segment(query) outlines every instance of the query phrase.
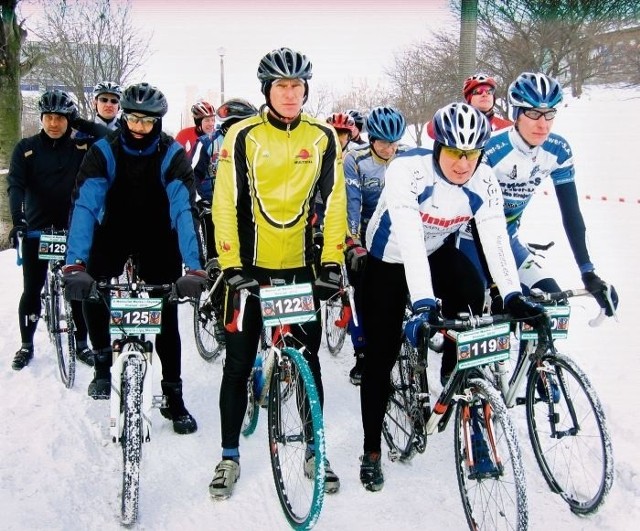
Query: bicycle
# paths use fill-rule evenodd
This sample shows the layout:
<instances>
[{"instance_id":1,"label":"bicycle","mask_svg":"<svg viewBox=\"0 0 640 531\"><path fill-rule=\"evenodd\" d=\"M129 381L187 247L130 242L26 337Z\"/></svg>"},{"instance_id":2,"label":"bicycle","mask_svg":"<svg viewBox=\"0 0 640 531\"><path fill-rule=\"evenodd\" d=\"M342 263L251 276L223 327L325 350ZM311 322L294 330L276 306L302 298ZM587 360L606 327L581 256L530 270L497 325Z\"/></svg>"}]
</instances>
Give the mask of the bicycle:
<instances>
[{"instance_id":1,"label":"bicycle","mask_svg":"<svg viewBox=\"0 0 640 531\"><path fill-rule=\"evenodd\" d=\"M507 407L511 408L515 405L525 405L528 433L538 465L550 489L561 496L574 513L583 515L595 512L603 503L612 485L614 472L612 445L602 405L588 377L570 357L555 350L554 340L567 337L570 314L569 297L592 295L584 288L551 293L532 290L531 299L545 305L551 320L550 339L542 341L525 326L519 328L520 348L514 349L515 361L511 367L504 361L490 364L488 374L504 398ZM590 320L590 326L596 326L605 318L602 310L597 318ZM521 394L522 386L526 381L524 398Z\"/></svg>"},{"instance_id":2,"label":"bicycle","mask_svg":"<svg viewBox=\"0 0 640 531\"><path fill-rule=\"evenodd\" d=\"M225 340L223 320L224 308L224 286L222 273L216 258L212 258L205 266L209 279L206 287L199 299L194 302L194 312L193 322L196 347L201 357L208 362L213 362L221 355L225 348Z\"/></svg>"},{"instance_id":3,"label":"bicycle","mask_svg":"<svg viewBox=\"0 0 640 531\"><path fill-rule=\"evenodd\" d=\"M45 322L50 341L54 344L59 372L62 383L68 389L72 388L75 382L76 364L75 326L70 302L64 298L62 271L66 250L66 243L67 231L52 228L44 230L31 230L26 232L25 238L39 238L38 255L39 259L48 261L47 275L41 298L43 311L42 316ZM19 260L21 256L21 238L18 249Z\"/></svg>"},{"instance_id":4,"label":"bicycle","mask_svg":"<svg viewBox=\"0 0 640 531\"><path fill-rule=\"evenodd\" d=\"M211 205L211 201L199 199L196 204L198 215L198 230L197 232L205 263L210 258L208 255L209 245L213 244L208 240L214 236L208 234L208 223L210 220L212 214Z\"/></svg>"},{"instance_id":5,"label":"bicycle","mask_svg":"<svg viewBox=\"0 0 640 531\"><path fill-rule=\"evenodd\" d=\"M492 361L506 359L509 355L509 322L487 327L478 317L461 314L458 319L444 319L441 332L457 343L458 362L432 409L427 374L430 328L426 325L420 345L414 349L405 337L391 379L391 392L383 426L383 435L389 447L390 461L407 461L426 450L428 436L445 430L454 411L454 454L458 484L465 515L470 528L474 530L517 529L522 530L528 527L528 507L524 468L516 430L510 418L504 401L479 368Z\"/></svg>"},{"instance_id":6,"label":"bicycle","mask_svg":"<svg viewBox=\"0 0 640 531\"><path fill-rule=\"evenodd\" d=\"M161 310L165 299L170 303L183 302L176 296L174 284L151 285L139 280L135 269L126 269L130 275L125 283L98 281L88 300L108 304L110 311L110 333L117 336L112 342L113 362L111 370L110 415L110 434L114 443L118 442L122 445L123 457L121 508L121 524L132 525L137 521L139 501L140 468L143 442L150 442L152 426L151 409L167 407L164 395L153 395L152 387L153 377L153 344L147 337L161 332ZM149 295L161 295L153 298Z\"/></svg>"},{"instance_id":7,"label":"bicycle","mask_svg":"<svg viewBox=\"0 0 640 531\"><path fill-rule=\"evenodd\" d=\"M264 326L258 357L247 383L248 401L242 432L246 437L255 431L259 409L264 406L267 410L268 436L273 476L278 497L288 523L295 529L311 529L319 518L324 498L325 471L324 466L326 458L323 416L313 375L304 356L305 346L293 337L290 325L317 319L311 284L285 284L279 279L272 279L272 286L261 287L259 295L251 294L245 290L240 291L239 309L231 326L241 330L245 304L248 296L259 296ZM313 444L315 453L314 470L311 478L304 477L304 466L308 444Z\"/></svg>"}]
</instances>

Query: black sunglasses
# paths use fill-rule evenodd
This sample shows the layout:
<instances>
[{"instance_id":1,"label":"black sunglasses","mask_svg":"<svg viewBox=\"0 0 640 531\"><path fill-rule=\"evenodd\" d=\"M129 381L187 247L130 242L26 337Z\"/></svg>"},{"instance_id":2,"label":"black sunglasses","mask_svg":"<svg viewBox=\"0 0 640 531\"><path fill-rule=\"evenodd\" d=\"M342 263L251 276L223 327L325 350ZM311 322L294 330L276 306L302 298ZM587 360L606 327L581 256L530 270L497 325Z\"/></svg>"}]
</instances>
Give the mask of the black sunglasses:
<instances>
[{"instance_id":1,"label":"black sunglasses","mask_svg":"<svg viewBox=\"0 0 640 531\"><path fill-rule=\"evenodd\" d=\"M101 103L107 103L118 104L119 102L119 100L115 98L109 98L100 96L98 99Z\"/></svg>"}]
</instances>

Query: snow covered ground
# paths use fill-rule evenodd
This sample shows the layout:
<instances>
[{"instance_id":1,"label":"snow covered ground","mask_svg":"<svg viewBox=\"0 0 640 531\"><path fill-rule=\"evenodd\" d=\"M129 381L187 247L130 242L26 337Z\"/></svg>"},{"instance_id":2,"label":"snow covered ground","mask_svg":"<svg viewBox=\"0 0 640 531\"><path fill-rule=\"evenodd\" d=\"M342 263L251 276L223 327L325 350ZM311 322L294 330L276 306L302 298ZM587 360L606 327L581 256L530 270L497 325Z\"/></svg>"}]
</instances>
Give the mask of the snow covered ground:
<instances>
[{"instance_id":1,"label":"snow covered ground","mask_svg":"<svg viewBox=\"0 0 640 531\"><path fill-rule=\"evenodd\" d=\"M586 321L598 311L592 300L575 303L570 334L561 349L573 356L590 377L604 405L613 444L616 477L608 499L598 514L587 517L574 516L557 495L551 494L539 472L529 444L522 408L513 409L526 465L531 529L598 530L634 529L640 519L640 463L637 456L640 423L633 411L640 372L633 360L634 319L640 317L634 301L640 301L637 265L640 258L640 158L634 154L640 143L636 117L640 116L640 90L593 88L579 100L569 99L557 118L554 131L565 135L576 152L578 186L587 225L591 252L599 274L615 285L620 295L619 322L608 320L598 329L589 328ZM17 306L22 287L21 274L12 251L0 252L0 323L0 411L0 528L6 530L119 530L121 449L108 438L108 402L90 400L85 393L92 370L79 365L74 389L66 390L60 382L54 352L41 325L35 337L36 355L29 367L17 373L9 365L19 345ZM267 530L288 528L274 490L269 462L264 414L253 437L241 441L242 475L232 498L221 503L210 500L207 487L220 454L218 396L222 362L208 364L198 356L192 339L190 309L182 305L183 376L187 406L199 422L198 433L179 437L155 410L153 440L143 447L140 512L136 530L242 529ZM407 464L384 462L385 488L377 494L364 491L357 478L362 441L358 390L347 381L353 358L348 343L335 359L325 349L321 356L326 393L325 417L329 458L343 485L339 494L327 497L316 530L466 529L454 472L451 428L429 439L427 451ZM556 241L547 259L562 287L580 287L580 278L563 233L552 189L546 186L534 201L524 220L524 232L532 242ZM154 386L159 394L160 367L155 368Z\"/></svg>"}]
</instances>

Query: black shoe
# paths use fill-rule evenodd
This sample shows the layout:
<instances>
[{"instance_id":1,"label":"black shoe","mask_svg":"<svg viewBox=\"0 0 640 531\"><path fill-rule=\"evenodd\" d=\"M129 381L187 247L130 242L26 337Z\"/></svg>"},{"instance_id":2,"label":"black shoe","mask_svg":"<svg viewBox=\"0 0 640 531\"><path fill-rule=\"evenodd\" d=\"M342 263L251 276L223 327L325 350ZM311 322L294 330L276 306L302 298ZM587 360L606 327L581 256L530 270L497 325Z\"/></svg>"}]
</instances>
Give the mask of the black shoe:
<instances>
[{"instance_id":1,"label":"black shoe","mask_svg":"<svg viewBox=\"0 0 640 531\"><path fill-rule=\"evenodd\" d=\"M94 354L91 348L90 349L88 346L77 350L76 354L76 358L80 361L88 366L93 367L95 362L94 361Z\"/></svg>"},{"instance_id":2,"label":"black shoe","mask_svg":"<svg viewBox=\"0 0 640 531\"><path fill-rule=\"evenodd\" d=\"M12 365L13 370L20 370L27 366L33 357L33 348L22 347L15 355L13 360Z\"/></svg>"},{"instance_id":3,"label":"black shoe","mask_svg":"<svg viewBox=\"0 0 640 531\"><path fill-rule=\"evenodd\" d=\"M361 457L360 480L366 490L374 492L382 490L384 483L384 478L381 467L381 456L379 452L365 452L365 454Z\"/></svg>"},{"instance_id":4,"label":"black shoe","mask_svg":"<svg viewBox=\"0 0 640 531\"><path fill-rule=\"evenodd\" d=\"M94 377L90 383L88 387L88 395L95 400L108 400L110 397L111 387L111 383L110 378L102 378Z\"/></svg>"},{"instance_id":5,"label":"black shoe","mask_svg":"<svg viewBox=\"0 0 640 531\"><path fill-rule=\"evenodd\" d=\"M353 385L357 386L361 385L363 368L364 362L364 352L360 351L357 351L353 354L356 358L356 363L354 367L350 370L349 375L350 380Z\"/></svg>"},{"instance_id":6,"label":"black shoe","mask_svg":"<svg viewBox=\"0 0 640 531\"><path fill-rule=\"evenodd\" d=\"M182 382L171 382L161 381L161 385L163 392L167 399L167 403L168 407L159 409L162 416L172 421L174 432L181 434L189 434L197 431L197 422L185 408L182 396Z\"/></svg>"}]
</instances>

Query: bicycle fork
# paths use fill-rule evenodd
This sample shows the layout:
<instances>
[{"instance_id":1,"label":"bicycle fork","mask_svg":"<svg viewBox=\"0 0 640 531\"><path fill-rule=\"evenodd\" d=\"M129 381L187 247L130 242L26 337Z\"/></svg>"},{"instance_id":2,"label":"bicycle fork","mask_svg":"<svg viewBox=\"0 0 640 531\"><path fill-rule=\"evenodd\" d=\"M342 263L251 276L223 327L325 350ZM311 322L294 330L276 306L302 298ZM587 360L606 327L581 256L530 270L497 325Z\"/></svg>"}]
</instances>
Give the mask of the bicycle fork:
<instances>
[{"instance_id":1,"label":"bicycle fork","mask_svg":"<svg viewBox=\"0 0 640 531\"><path fill-rule=\"evenodd\" d=\"M126 342L115 341L113 347L113 361L111 371L110 432L113 443L120 440L124 428L122 414L122 390L124 370L126 365L132 363L139 364L143 377L142 402L142 416L143 442L150 442L152 424L150 412L153 407L165 407L165 396L153 396L152 383L152 371L153 347L151 341L137 342Z\"/></svg>"},{"instance_id":2,"label":"bicycle fork","mask_svg":"<svg viewBox=\"0 0 640 531\"><path fill-rule=\"evenodd\" d=\"M492 409L489 403L485 402L478 406L472 405L473 395L468 395L463 401L461 416L462 420L462 435L464 442L465 459L470 472L469 479L480 479L500 475L503 469L502 459L497 448ZM481 408L487 439L482 445L483 435L479 413L475 408ZM481 461L490 459L489 464ZM495 463L495 468L490 465L490 463Z\"/></svg>"}]
</instances>

